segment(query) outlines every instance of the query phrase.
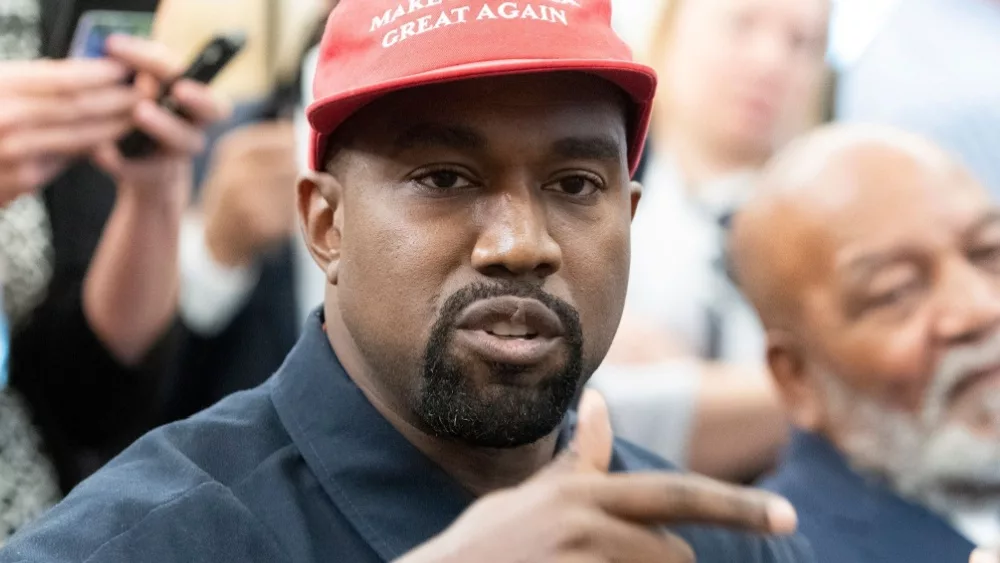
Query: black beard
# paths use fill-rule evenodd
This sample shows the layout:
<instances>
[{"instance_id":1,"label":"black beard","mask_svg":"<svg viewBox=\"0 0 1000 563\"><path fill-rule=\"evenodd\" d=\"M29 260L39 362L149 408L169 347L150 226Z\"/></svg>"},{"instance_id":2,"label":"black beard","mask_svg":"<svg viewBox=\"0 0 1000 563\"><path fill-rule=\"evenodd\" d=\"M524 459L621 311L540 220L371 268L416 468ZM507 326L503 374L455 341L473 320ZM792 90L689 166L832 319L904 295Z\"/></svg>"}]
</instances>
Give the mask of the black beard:
<instances>
[{"instance_id":1,"label":"black beard","mask_svg":"<svg viewBox=\"0 0 1000 563\"><path fill-rule=\"evenodd\" d=\"M415 413L435 436L459 441L472 446L486 448L514 448L533 443L548 435L560 424L574 399L583 375L583 336L578 312L567 303L545 292L537 286L511 282L489 284L475 284L462 289L447 299L432 330L424 355L422 385ZM477 301L506 296L536 299L552 310L562 321L565 331L563 339L566 344L567 358L562 368L546 377L534 388L500 386L500 393L489 393L475 388L471 378L464 374L458 361L449 351L458 316L469 306ZM495 363L488 366L496 382L512 379L529 367Z\"/></svg>"}]
</instances>

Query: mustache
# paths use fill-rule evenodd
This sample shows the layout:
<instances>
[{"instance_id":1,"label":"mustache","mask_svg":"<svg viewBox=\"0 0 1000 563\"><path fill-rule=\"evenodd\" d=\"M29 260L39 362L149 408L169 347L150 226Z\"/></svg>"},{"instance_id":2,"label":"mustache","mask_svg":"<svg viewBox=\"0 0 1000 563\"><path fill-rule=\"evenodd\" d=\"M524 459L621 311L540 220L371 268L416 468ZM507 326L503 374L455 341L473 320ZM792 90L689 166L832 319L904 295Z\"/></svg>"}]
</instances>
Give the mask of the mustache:
<instances>
[{"instance_id":1,"label":"mustache","mask_svg":"<svg viewBox=\"0 0 1000 563\"><path fill-rule=\"evenodd\" d=\"M949 401L955 391L970 379L982 373L983 371L1000 367L1000 329L981 342L949 350L938 363L925 400L925 408L923 414L923 422L930 425L936 424L943 419Z\"/></svg>"},{"instance_id":2,"label":"mustache","mask_svg":"<svg viewBox=\"0 0 1000 563\"><path fill-rule=\"evenodd\" d=\"M557 315L562 322L566 333L572 335L582 335L582 328L578 311L567 302L547 292L538 284L505 280L489 282L475 282L453 293L441 307L435 329L441 330L454 327L463 311L476 302L503 297L513 297L537 300Z\"/></svg>"}]
</instances>

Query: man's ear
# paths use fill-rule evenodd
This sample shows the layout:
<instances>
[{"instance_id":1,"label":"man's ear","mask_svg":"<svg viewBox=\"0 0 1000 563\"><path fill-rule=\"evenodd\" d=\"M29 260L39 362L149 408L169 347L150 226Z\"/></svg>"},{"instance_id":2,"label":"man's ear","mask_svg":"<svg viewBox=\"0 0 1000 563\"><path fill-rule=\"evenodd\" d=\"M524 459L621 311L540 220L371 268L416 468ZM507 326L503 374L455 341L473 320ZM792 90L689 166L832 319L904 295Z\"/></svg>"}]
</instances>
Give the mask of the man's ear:
<instances>
[{"instance_id":1,"label":"man's ear","mask_svg":"<svg viewBox=\"0 0 1000 563\"><path fill-rule=\"evenodd\" d=\"M783 330L769 330L767 334L767 362L789 417L796 426L809 431L820 431L824 423L826 412L822 395L816 387L814 378L810 377L808 364L801 344L790 332Z\"/></svg>"},{"instance_id":2,"label":"man's ear","mask_svg":"<svg viewBox=\"0 0 1000 563\"><path fill-rule=\"evenodd\" d=\"M632 218L634 219L641 197L643 188L639 182L633 181L630 184L631 215Z\"/></svg>"},{"instance_id":3,"label":"man's ear","mask_svg":"<svg viewBox=\"0 0 1000 563\"><path fill-rule=\"evenodd\" d=\"M341 234L343 217L342 206L342 186L336 178L329 173L310 171L300 178L297 185L297 199L299 216L304 240L314 260L325 273L329 283L335 286L338 282L341 248Z\"/></svg>"}]
</instances>

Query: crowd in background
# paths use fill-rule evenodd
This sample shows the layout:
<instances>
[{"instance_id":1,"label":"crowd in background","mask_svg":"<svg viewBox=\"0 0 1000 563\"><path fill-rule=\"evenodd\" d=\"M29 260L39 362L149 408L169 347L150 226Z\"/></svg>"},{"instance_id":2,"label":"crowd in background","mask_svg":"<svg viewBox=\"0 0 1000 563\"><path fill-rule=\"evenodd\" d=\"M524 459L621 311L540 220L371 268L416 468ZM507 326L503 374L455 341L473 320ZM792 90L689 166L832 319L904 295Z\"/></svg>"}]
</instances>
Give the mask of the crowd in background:
<instances>
[{"instance_id":1,"label":"crowd in background","mask_svg":"<svg viewBox=\"0 0 1000 563\"><path fill-rule=\"evenodd\" d=\"M828 471L814 460L840 455L801 431L827 432L805 406L808 386L775 366L796 357L774 343L785 292L796 291L804 273L789 274L810 237L818 236L799 206L825 210L829 198L853 199L851 216L830 215L818 223L863 231L869 208L871 224L906 224L905 207L919 196L906 191L884 199L868 194L894 178L928 178L949 166L929 143L938 144L970 172L955 184L980 182L995 201L1000 190L1000 4L994 0L901 0L881 3L817 0L620 0L614 23L661 79L639 181L645 188L633 222L631 268L625 315L610 353L589 384L607 398L615 432L682 467L730 482L753 483L774 471L790 453L807 451L803 472ZM0 0L0 280L7 331L5 388L0 393L0 539L14 534L149 429L193 415L233 393L260 385L282 364L308 315L323 301L328 284L301 240L293 192L297 176L305 169L309 127L305 120L322 23L337 1L315 3L295 33L292 70L276 74L266 91L229 100L193 85L178 94L197 119L188 123L154 111L142 89L184 67L178 48L123 41L102 61L41 61L45 1ZM956 544L1000 547L1000 504L966 509L959 495L925 493L915 476L912 498L956 525L949 532L900 504L869 518L893 519ZM810 341L803 348L843 368L837 353L886 358L851 367L859 379L830 383L883 398L911 394L903 358L917 343L884 342L884 349ZM982 494L1000 500L1000 454L994 440L968 440L976 455L943 447L934 454L976 466L935 468L950 477L972 474L982 478ZM149 163L129 164L107 147L136 122L157 133L169 149ZM829 527L800 513L818 503L852 502L803 494L793 498L810 540L826 549ZM864 559L848 548L821 561L888 561L912 552L881 547L904 533L888 527L870 549L888 557ZM809 137L809 132L828 122L883 125L923 136L919 142L884 129ZM823 482L781 471L766 486L791 496ZM826 318L794 326L818 334L852 330ZM878 501L873 492L850 509L854 517ZM981 415L1000 427L995 384L991 409ZM871 139L887 139L881 153L861 154ZM141 71L135 86L124 82L127 66ZM883 330L920 332L920 328L883 323ZM920 554L895 561L952 561ZM845 398L840 417L859 419ZM989 309L996 296L962 307ZM802 302L822 297L806 283ZM855 337L876 343L873 330ZM877 427L896 419L871 417ZM968 292L988 291L969 281Z\"/></svg>"}]
</instances>

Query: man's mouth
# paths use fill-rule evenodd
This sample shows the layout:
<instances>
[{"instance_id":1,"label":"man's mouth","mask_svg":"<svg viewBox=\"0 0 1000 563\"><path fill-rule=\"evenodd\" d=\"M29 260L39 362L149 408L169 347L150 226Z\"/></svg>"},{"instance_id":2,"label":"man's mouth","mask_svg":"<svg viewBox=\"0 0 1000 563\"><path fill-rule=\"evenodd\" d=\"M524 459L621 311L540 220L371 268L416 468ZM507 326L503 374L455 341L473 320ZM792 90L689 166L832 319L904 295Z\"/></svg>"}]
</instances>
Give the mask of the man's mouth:
<instances>
[{"instance_id":1,"label":"man's mouth","mask_svg":"<svg viewBox=\"0 0 1000 563\"><path fill-rule=\"evenodd\" d=\"M498 322L489 327L484 330L489 334L501 338L506 338L533 339L538 336L538 332L534 329L522 323Z\"/></svg>"},{"instance_id":2,"label":"man's mouth","mask_svg":"<svg viewBox=\"0 0 1000 563\"><path fill-rule=\"evenodd\" d=\"M487 361L503 364L528 366L538 364L558 351L565 329L561 320L553 311L537 300L510 296L480 301L467 308L459 318L457 324L456 344L465 347Z\"/></svg>"}]
</instances>

